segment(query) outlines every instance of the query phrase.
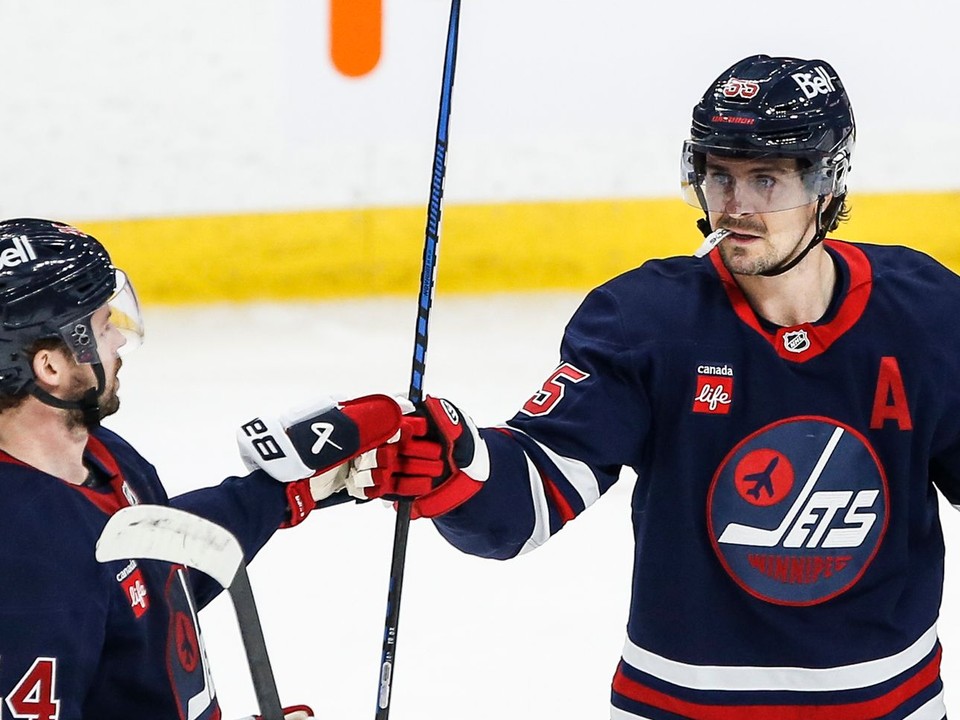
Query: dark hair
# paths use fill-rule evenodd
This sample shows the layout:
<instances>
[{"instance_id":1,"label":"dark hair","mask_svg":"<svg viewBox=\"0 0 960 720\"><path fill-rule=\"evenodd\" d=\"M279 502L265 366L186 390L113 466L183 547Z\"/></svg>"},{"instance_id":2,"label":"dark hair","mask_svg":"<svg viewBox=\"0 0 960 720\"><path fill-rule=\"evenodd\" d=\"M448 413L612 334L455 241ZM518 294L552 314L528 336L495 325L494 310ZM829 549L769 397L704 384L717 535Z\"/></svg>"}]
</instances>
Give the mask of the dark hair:
<instances>
[{"instance_id":1,"label":"dark hair","mask_svg":"<svg viewBox=\"0 0 960 720\"><path fill-rule=\"evenodd\" d=\"M42 350L62 350L70 354L66 344L61 338L41 338L36 340L27 347L23 349L22 354L27 361L27 365L32 367L32 363L36 354ZM0 392L0 413L20 406L29 394L26 389L16 394L11 395L6 393Z\"/></svg>"},{"instance_id":2,"label":"dark hair","mask_svg":"<svg viewBox=\"0 0 960 720\"><path fill-rule=\"evenodd\" d=\"M840 224L849 220L851 210L844 199L841 203L840 209L835 219L831 225L827 230L830 232L837 230Z\"/></svg>"}]
</instances>

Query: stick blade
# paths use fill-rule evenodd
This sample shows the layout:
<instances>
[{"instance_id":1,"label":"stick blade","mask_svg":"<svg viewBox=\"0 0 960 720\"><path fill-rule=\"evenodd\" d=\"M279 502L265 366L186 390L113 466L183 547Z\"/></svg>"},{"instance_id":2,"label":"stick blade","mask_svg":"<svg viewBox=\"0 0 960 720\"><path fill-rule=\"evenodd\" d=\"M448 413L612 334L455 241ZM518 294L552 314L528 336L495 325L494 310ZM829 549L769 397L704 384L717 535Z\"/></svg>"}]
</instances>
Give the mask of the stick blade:
<instances>
[{"instance_id":1,"label":"stick blade","mask_svg":"<svg viewBox=\"0 0 960 720\"><path fill-rule=\"evenodd\" d=\"M121 509L108 520L97 543L95 554L99 562L138 558L158 560L181 564L202 571L228 589L244 559L240 544L232 533L216 523L188 512L167 506L144 504Z\"/></svg>"}]
</instances>

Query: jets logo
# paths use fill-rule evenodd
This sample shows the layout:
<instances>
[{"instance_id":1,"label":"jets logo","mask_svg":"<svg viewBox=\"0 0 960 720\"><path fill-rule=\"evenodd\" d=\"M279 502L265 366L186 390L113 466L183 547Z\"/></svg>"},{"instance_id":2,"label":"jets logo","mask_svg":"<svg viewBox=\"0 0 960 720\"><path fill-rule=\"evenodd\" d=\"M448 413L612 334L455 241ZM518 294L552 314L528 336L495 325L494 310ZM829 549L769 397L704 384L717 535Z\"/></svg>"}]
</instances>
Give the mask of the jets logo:
<instances>
[{"instance_id":1,"label":"jets logo","mask_svg":"<svg viewBox=\"0 0 960 720\"><path fill-rule=\"evenodd\" d=\"M774 505L782 501L792 488L795 476L791 463L782 453L766 448L759 448L748 453L737 466L734 473L736 488L741 497L750 504L758 506L767 506Z\"/></svg>"},{"instance_id":2,"label":"jets logo","mask_svg":"<svg viewBox=\"0 0 960 720\"><path fill-rule=\"evenodd\" d=\"M769 602L786 605L818 604L849 590L859 581L877 552L886 527L888 512L888 490L884 471L868 441L853 428L824 417L795 417L764 427L737 445L726 457L715 474L708 498L708 525L715 551L726 572L748 593Z\"/></svg>"}]
</instances>

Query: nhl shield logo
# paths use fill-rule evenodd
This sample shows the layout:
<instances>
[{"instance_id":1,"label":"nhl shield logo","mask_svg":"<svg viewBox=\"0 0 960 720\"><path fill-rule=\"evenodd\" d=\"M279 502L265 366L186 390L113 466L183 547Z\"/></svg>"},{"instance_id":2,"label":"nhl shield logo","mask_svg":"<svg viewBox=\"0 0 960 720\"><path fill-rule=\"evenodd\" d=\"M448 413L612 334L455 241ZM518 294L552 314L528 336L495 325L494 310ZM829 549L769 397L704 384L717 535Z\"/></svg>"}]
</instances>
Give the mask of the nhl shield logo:
<instances>
[{"instance_id":1,"label":"nhl shield logo","mask_svg":"<svg viewBox=\"0 0 960 720\"><path fill-rule=\"evenodd\" d=\"M794 331L785 332L782 337L784 347L788 352L799 354L809 349L811 345L809 337L805 329L799 329Z\"/></svg>"}]
</instances>

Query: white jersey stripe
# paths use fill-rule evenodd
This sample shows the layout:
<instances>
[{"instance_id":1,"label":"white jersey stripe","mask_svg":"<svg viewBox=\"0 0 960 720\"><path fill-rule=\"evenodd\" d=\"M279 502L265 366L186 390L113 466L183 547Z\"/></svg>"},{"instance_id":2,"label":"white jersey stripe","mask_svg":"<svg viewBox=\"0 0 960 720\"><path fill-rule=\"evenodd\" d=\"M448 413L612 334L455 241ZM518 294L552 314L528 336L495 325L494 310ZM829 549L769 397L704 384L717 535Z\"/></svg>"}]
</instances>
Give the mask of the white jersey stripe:
<instances>
[{"instance_id":1,"label":"white jersey stripe","mask_svg":"<svg viewBox=\"0 0 960 720\"><path fill-rule=\"evenodd\" d=\"M943 720L946 716L946 707L944 701L944 693L942 690L940 694L930 700L905 718L903 720Z\"/></svg>"},{"instance_id":2,"label":"white jersey stripe","mask_svg":"<svg viewBox=\"0 0 960 720\"><path fill-rule=\"evenodd\" d=\"M643 716L634 714L611 706L610 715L610 720L650 720Z\"/></svg>"},{"instance_id":3,"label":"white jersey stripe","mask_svg":"<svg viewBox=\"0 0 960 720\"><path fill-rule=\"evenodd\" d=\"M596 476L587 464L577 460L560 455L547 446L531 437L522 431L512 426L505 425L511 432L524 435L537 445L557 467L566 479L578 493L585 507L592 505L600 496L600 487Z\"/></svg>"},{"instance_id":4,"label":"white jersey stripe","mask_svg":"<svg viewBox=\"0 0 960 720\"><path fill-rule=\"evenodd\" d=\"M538 547L548 540L550 536L549 515L549 507L542 480L536 467L530 459L525 454L535 517L532 534L521 549L518 555L524 554Z\"/></svg>"},{"instance_id":5,"label":"white jersey stripe","mask_svg":"<svg viewBox=\"0 0 960 720\"><path fill-rule=\"evenodd\" d=\"M666 658L644 649L627 639L622 657L627 664L654 677L681 687L696 690L761 691L801 691L818 692L851 690L868 687L887 681L917 665L933 650L937 641L936 624L909 647L892 656L850 665L827 668L774 667L768 666L712 666L687 664Z\"/></svg>"}]
</instances>

